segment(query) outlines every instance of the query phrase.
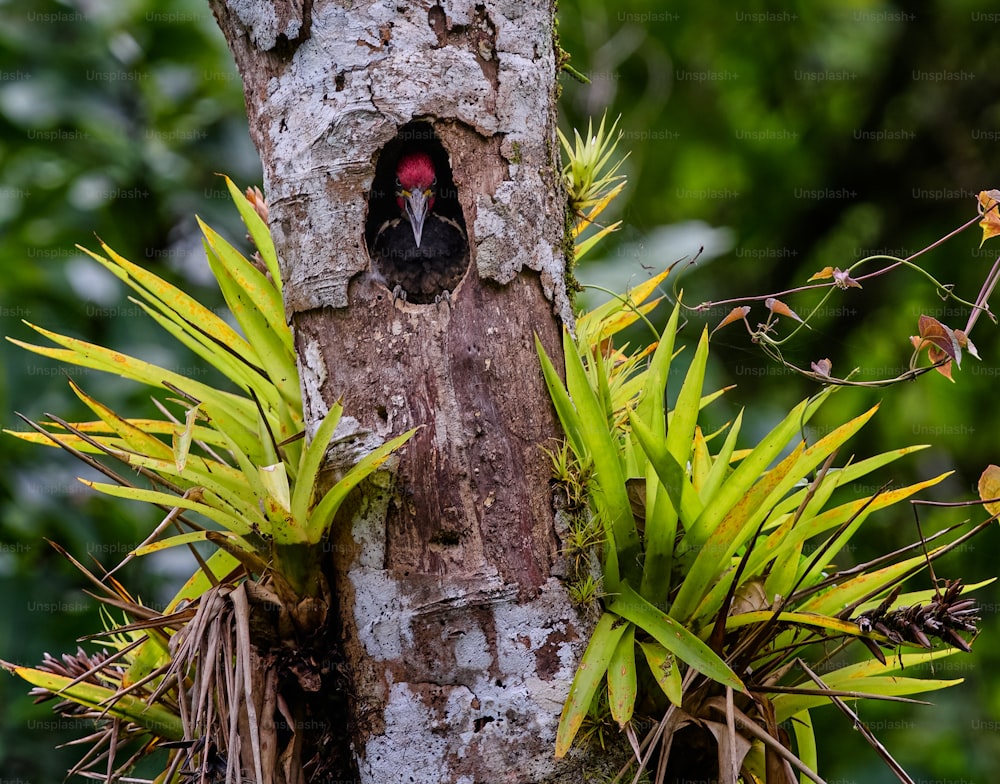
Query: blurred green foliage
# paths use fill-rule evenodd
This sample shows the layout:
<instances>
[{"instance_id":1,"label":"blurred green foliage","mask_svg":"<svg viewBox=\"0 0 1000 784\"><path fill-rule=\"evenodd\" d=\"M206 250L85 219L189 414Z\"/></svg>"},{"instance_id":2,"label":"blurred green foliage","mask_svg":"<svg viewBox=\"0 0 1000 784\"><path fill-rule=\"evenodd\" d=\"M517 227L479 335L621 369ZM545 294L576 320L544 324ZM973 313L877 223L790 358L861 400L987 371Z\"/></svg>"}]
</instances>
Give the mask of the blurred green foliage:
<instances>
[{"instance_id":1,"label":"blurred green foliage","mask_svg":"<svg viewBox=\"0 0 1000 784\"><path fill-rule=\"evenodd\" d=\"M687 303L780 291L827 265L842 267L877 250L912 253L974 216L977 191L1000 186L993 145L1000 137L1000 15L985 2L930 0L894 4L846 0L790 0L779 7L756 0L737 6L694 2L561 0L560 40L591 85L562 76L564 129L586 127L588 117L621 113L629 184L618 206L626 225L583 263L578 276L620 289L705 245L701 263L681 279ZM31 339L21 318L162 361L162 340L108 276L82 260L73 244L92 244L95 233L129 258L194 289L207 281L193 216L200 215L235 241L242 237L217 170L244 184L260 182L260 168L247 134L241 88L224 42L203 0L159 4L148 0L11 0L0 3L0 320L3 334ZM131 507L84 494L72 479L81 469L66 456L4 439L0 455L0 658L35 664L43 650L59 653L100 621L79 590L82 581L42 540L57 539L79 558L114 563L150 522ZM859 456L915 442L935 445L889 475L900 485L955 467L955 479L936 488L939 499L970 499L981 468L997 459L995 380L1000 368L996 328L983 318L972 335L984 360L964 363L953 385L935 374L889 390L842 390L828 403L811 436L881 400L883 408L853 446ZM1000 689L991 674L1000 598L993 587L984 592L984 638L938 676L968 678L968 685L933 698L938 708L863 707L863 715L917 780L991 781L1000 762ZM894 374L907 363L920 312L963 327L966 315L941 302L918 275L901 271L842 294L788 358L801 366L828 355L840 375L858 365L865 379ZM747 405L749 443L813 387L766 360L733 325L714 336L712 385L739 384L714 410L722 422ZM31 706L19 681L0 677L0 774L9 781L58 782L75 756L51 748L81 733L55 724L47 706ZM59 369L3 343L0 407L4 427L20 427L13 413L81 415ZM823 766L832 780L876 784L894 779L833 708L822 718ZM998 252L973 230L924 257L929 269L971 299ZM938 565L938 575L978 580L996 572L986 535ZM90 393L139 415L150 402L117 380L84 373L73 378ZM131 587L154 601L171 564L150 562L123 574ZM913 520L900 514L858 560L916 539ZM922 511L925 533L979 512ZM716 324L728 307L691 318ZM189 357L176 357L174 367L202 371Z\"/></svg>"}]
</instances>

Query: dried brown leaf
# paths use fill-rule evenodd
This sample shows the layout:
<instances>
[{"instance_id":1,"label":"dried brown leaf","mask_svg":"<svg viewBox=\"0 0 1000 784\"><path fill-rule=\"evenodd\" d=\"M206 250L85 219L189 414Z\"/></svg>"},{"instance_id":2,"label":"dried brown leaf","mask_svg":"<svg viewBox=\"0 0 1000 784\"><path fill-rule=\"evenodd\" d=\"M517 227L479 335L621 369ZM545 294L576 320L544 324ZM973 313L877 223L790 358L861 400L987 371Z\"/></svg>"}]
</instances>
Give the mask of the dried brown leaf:
<instances>
[{"instance_id":1,"label":"dried brown leaf","mask_svg":"<svg viewBox=\"0 0 1000 784\"><path fill-rule=\"evenodd\" d=\"M723 327L738 320L745 320L751 309L750 306L734 307L721 322L713 329L712 334Z\"/></svg>"},{"instance_id":2,"label":"dried brown leaf","mask_svg":"<svg viewBox=\"0 0 1000 784\"><path fill-rule=\"evenodd\" d=\"M803 324L803 320L786 304L775 298L772 297L765 300L765 306L774 314L791 318Z\"/></svg>"}]
</instances>

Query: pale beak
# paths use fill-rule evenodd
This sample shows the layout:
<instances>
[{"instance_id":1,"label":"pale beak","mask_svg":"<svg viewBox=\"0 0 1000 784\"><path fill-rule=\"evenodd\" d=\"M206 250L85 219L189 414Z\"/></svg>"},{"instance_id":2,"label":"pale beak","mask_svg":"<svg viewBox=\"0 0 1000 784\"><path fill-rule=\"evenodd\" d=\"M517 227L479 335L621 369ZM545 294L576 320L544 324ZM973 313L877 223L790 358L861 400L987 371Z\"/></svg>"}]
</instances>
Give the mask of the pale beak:
<instances>
[{"instance_id":1,"label":"pale beak","mask_svg":"<svg viewBox=\"0 0 1000 784\"><path fill-rule=\"evenodd\" d=\"M419 249L420 246L423 226L427 212L428 202L428 191L421 189L410 192L404 199L406 213L412 228L416 245Z\"/></svg>"}]
</instances>

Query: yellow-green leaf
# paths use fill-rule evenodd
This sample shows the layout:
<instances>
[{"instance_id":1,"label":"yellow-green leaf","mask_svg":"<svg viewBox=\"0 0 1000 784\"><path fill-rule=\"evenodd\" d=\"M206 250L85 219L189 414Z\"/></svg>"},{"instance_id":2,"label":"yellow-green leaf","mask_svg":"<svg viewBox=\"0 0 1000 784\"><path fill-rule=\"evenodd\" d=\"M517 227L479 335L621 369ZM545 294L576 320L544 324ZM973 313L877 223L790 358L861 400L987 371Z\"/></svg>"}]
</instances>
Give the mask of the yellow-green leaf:
<instances>
[{"instance_id":1,"label":"yellow-green leaf","mask_svg":"<svg viewBox=\"0 0 1000 784\"><path fill-rule=\"evenodd\" d=\"M682 690L682 679L676 658L660 643L653 641L643 641L639 643L654 678L664 693L673 705L681 707L683 695Z\"/></svg>"},{"instance_id":2,"label":"yellow-green leaf","mask_svg":"<svg viewBox=\"0 0 1000 784\"><path fill-rule=\"evenodd\" d=\"M379 447L367 455L348 471L348 473L330 489L313 509L305 530L306 541L312 543L320 542L327 533L335 514L350 491L360 482L375 471L387 460L391 457L392 453L406 442L420 428L413 428Z\"/></svg>"},{"instance_id":3,"label":"yellow-green leaf","mask_svg":"<svg viewBox=\"0 0 1000 784\"><path fill-rule=\"evenodd\" d=\"M740 679L723 660L700 639L669 615L651 604L632 589L624 580L618 596L607 609L633 623L652 637L685 663L724 686L728 686L745 693L745 688Z\"/></svg>"},{"instance_id":4,"label":"yellow-green leaf","mask_svg":"<svg viewBox=\"0 0 1000 784\"><path fill-rule=\"evenodd\" d=\"M637 693L637 675L635 657L634 625L629 624L625 632L618 641L608 667L608 697L612 717L622 728L632 719Z\"/></svg>"},{"instance_id":5,"label":"yellow-green leaf","mask_svg":"<svg viewBox=\"0 0 1000 784\"><path fill-rule=\"evenodd\" d=\"M200 414L199 406L195 405L188 409L185 416L185 425L175 436L173 440L173 449L175 464L178 472L182 473L185 469L192 439L194 426L196 421Z\"/></svg>"},{"instance_id":6,"label":"yellow-green leaf","mask_svg":"<svg viewBox=\"0 0 1000 784\"><path fill-rule=\"evenodd\" d=\"M236 186L229 177L225 177L226 185L235 204L259 253L267 268L276 289L280 292L282 283L274 244L268 228L259 214L243 193Z\"/></svg>"},{"instance_id":7,"label":"yellow-green leaf","mask_svg":"<svg viewBox=\"0 0 1000 784\"><path fill-rule=\"evenodd\" d=\"M241 535L251 533L251 528L247 521L237 516L225 513L207 504L167 493L95 482L79 479L83 484L107 495L159 505L169 508L178 507L198 512L232 532Z\"/></svg>"},{"instance_id":8,"label":"yellow-green leaf","mask_svg":"<svg viewBox=\"0 0 1000 784\"><path fill-rule=\"evenodd\" d=\"M274 500L285 513L289 513L291 509L291 494L287 474L283 463L277 463L272 465L260 467L258 473L265 490L270 498Z\"/></svg>"},{"instance_id":9,"label":"yellow-green leaf","mask_svg":"<svg viewBox=\"0 0 1000 784\"><path fill-rule=\"evenodd\" d=\"M560 759L567 753L589 710L597 689L604 680L617 644L630 625L610 613L604 613L597 623L573 680L561 714L557 732L555 756Z\"/></svg>"},{"instance_id":10,"label":"yellow-green leaf","mask_svg":"<svg viewBox=\"0 0 1000 784\"><path fill-rule=\"evenodd\" d=\"M313 500L316 483L320 468L343 411L342 405L338 402L329 409L306 449L302 450L297 480L291 498L290 509L295 519L304 520L308 517L309 507Z\"/></svg>"},{"instance_id":11,"label":"yellow-green leaf","mask_svg":"<svg viewBox=\"0 0 1000 784\"><path fill-rule=\"evenodd\" d=\"M1000 467L990 464L983 472L978 481L978 490L981 501L988 502L983 504L986 509L992 516L1000 515L1000 493Z\"/></svg>"},{"instance_id":12,"label":"yellow-green leaf","mask_svg":"<svg viewBox=\"0 0 1000 784\"><path fill-rule=\"evenodd\" d=\"M236 546L249 551L253 549L242 544L243 540L237 535L229 532L207 531L194 531L158 540L137 548L132 552L136 556L142 556L161 551L174 547L184 545L208 541L218 537L224 537Z\"/></svg>"},{"instance_id":13,"label":"yellow-green leaf","mask_svg":"<svg viewBox=\"0 0 1000 784\"><path fill-rule=\"evenodd\" d=\"M129 694L118 695L114 690L87 682L72 684L73 679L40 670L2 663L6 669L34 686L47 689L67 699L96 710L106 710L109 714L142 727L157 737L178 741L184 739L184 731L180 717L158 704L148 705L139 698Z\"/></svg>"}]
</instances>

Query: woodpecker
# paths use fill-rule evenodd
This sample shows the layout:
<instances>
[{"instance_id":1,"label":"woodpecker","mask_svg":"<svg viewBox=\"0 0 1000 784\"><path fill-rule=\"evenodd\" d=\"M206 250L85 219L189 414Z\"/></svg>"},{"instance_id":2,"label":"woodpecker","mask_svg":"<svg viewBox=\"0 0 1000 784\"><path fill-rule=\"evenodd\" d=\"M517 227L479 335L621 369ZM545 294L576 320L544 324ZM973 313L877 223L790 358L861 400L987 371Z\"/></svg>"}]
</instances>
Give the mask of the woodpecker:
<instances>
[{"instance_id":1,"label":"woodpecker","mask_svg":"<svg viewBox=\"0 0 1000 784\"><path fill-rule=\"evenodd\" d=\"M384 222L378 230L373 243L373 260L375 267L396 298L415 303L424 304L448 298L465 273L468 263L468 243L465 231L459 222L434 210L439 194L438 178L430 155L423 151L404 154L397 163L394 195L399 215Z\"/></svg>"}]
</instances>

